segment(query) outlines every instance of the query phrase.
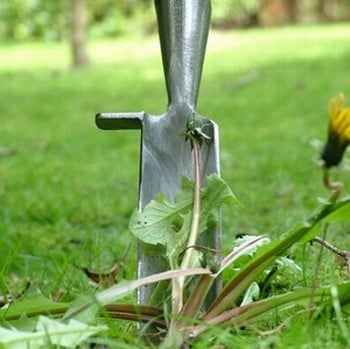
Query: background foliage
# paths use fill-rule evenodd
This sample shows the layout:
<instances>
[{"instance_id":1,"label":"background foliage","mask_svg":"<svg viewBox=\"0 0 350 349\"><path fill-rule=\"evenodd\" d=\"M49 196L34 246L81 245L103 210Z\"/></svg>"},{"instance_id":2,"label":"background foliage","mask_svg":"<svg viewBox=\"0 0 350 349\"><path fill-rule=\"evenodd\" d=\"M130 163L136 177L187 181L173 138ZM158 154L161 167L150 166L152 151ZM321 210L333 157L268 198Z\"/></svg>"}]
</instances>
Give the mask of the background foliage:
<instances>
[{"instance_id":1,"label":"background foliage","mask_svg":"<svg viewBox=\"0 0 350 349\"><path fill-rule=\"evenodd\" d=\"M350 18L349 0L216 0L212 0L213 15L212 26L223 28L279 25L287 23L307 23L319 21L342 21ZM0 39L7 40L41 39L50 40L62 40L68 34L69 0L13 0L0 2ZM156 22L152 0L102 0L98 1L86 0L89 14L90 36L116 36L129 33L137 33L148 34L154 32L156 28Z\"/></svg>"}]
</instances>

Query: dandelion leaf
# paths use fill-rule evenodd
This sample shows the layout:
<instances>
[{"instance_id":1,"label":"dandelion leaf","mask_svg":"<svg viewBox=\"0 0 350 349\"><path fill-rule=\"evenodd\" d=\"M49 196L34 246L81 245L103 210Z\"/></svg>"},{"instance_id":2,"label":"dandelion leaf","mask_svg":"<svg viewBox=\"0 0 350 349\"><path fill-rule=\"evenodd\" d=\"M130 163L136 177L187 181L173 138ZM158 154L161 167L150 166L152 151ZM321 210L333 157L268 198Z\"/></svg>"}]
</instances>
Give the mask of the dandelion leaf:
<instances>
[{"instance_id":1,"label":"dandelion leaf","mask_svg":"<svg viewBox=\"0 0 350 349\"><path fill-rule=\"evenodd\" d=\"M105 326L90 326L71 319L68 323L63 323L59 321L42 316L40 316L37 323L36 329L34 332L24 331L19 331L13 328L11 329L0 327L0 349L34 349L55 346L59 346L65 348L74 348L78 346L88 338L93 335L105 329Z\"/></svg>"},{"instance_id":2,"label":"dandelion leaf","mask_svg":"<svg viewBox=\"0 0 350 349\"><path fill-rule=\"evenodd\" d=\"M129 229L137 238L146 243L154 245L160 244L165 247L165 252L167 257L173 256L179 253L185 246L188 236L190 228L192 214L193 200L193 185L188 179L184 178L182 182L182 188L177 194L173 203L169 203L163 194L159 193L141 212L135 210L130 219ZM201 190L201 217L200 232L206 231L214 210L218 210L222 203L232 203L236 201L236 198L226 183L220 178L214 174L207 177L207 186Z\"/></svg>"}]
</instances>

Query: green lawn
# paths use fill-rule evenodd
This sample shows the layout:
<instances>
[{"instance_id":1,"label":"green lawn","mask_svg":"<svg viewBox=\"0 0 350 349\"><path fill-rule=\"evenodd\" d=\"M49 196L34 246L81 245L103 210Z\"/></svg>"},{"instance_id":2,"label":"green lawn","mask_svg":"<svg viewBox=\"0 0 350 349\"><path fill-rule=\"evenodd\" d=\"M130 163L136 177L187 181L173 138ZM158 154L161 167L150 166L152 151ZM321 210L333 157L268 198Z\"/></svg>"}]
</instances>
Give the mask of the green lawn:
<instances>
[{"instance_id":1,"label":"green lawn","mask_svg":"<svg viewBox=\"0 0 350 349\"><path fill-rule=\"evenodd\" d=\"M33 284L31 291L38 289L47 296L55 295L59 288L63 290L63 300L70 300L77 294L89 290L87 278L75 265L83 266L99 271L108 270L124 253L130 242L132 246L121 277L133 278L136 260L135 241L127 230L129 216L137 204L139 133L135 131L104 132L97 129L94 123L94 114L101 111L146 111L153 114L161 114L167 105L158 43L155 37L90 43L89 48L92 64L88 69L73 71L69 69L69 54L67 45L35 43L18 45L5 43L0 50L0 146L11 150L10 154L0 156L0 295L14 290L14 279L29 277ZM350 80L348 76L350 57L349 25L239 31L210 34L197 111L217 121L220 129L222 175L243 204L243 208L225 209L223 219L223 251L229 251L235 235L245 233L278 236L314 211L318 204L317 197L328 195L322 184L321 171L313 162L318 153L309 144L314 137L325 141L328 118L328 100L341 91L350 98ZM338 328L332 321L321 321L314 327L291 321L291 327L284 332L262 339L238 330L233 333L221 331L222 342L231 343L232 347L272 348L317 348L344 348ZM307 245L291 251L305 270L302 277L290 280L288 287L310 285L314 274L314 262L320 248ZM325 251L319 279L325 283L348 277L343 266L334 263L332 255ZM342 247L350 249L349 226L341 225L328 232L328 239ZM348 173L340 172L339 177L349 192L350 180Z\"/></svg>"}]
</instances>

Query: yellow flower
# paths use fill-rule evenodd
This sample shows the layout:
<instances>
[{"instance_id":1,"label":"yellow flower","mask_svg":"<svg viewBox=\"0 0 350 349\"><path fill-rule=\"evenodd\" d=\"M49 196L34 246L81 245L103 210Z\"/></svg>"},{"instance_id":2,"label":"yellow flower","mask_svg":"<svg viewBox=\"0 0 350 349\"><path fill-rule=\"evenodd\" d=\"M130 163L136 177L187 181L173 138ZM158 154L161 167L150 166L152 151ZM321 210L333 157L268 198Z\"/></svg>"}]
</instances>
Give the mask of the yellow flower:
<instances>
[{"instance_id":1,"label":"yellow flower","mask_svg":"<svg viewBox=\"0 0 350 349\"><path fill-rule=\"evenodd\" d=\"M330 116L329 124L328 129L328 137L327 142L322 152L321 157L324 162L324 166L327 168L338 165L341 161L343 157L345 151L347 147L350 143L350 107L344 107L345 98L342 93L336 97L331 100L329 108Z\"/></svg>"}]
</instances>

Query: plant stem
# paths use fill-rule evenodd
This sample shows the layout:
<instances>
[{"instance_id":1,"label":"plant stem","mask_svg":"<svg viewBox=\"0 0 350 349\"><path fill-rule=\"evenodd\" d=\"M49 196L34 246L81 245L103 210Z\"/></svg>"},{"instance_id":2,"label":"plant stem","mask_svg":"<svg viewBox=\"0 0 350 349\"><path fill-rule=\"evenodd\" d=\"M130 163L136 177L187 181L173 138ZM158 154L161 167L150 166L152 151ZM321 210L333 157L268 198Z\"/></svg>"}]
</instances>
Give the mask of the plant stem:
<instances>
[{"instance_id":1,"label":"plant stem","mask_svg":"<svg viewBox=\"0 0 350 349\"><path fill-rule=\"evenodd\" d=\"M350 251L338 248L325 240L322 238L317 236L312 240L316 242L317 242L323 246L337 255L341 257L345 260L349 274L350 274Z\"/></svg>"},{"instance_id":2,"label":"plant stem","mask_svg":"<svg viewBox=\"0 0 350 349\"><path fill-rule=\"evenodd\" d=\"M193 206L191 227L186 249L181 265L181 269L185 269L189 268L191 260L193 253L193 246L195 246L197 241L199 228L201 203L200 201L201 197L201 181L200 166L201 168L200 161L200 148L198 143L195 139L193 143L194 161L195 178L194 183L194 199Z\"/></svg>"},{"instance_id":3,"label":"plant stem","mask_svg":"<svg viewBox=\"0 0 350 349\"><path fill-rule=\"evenodd\" d=\"M331 202L335 202L339 196L343 188L343 183L338 181L332 181L330 178L329 170L328 169L324 169L323 174L323 182L326 188L327 188L333 191L330 197Z\"/></svg>"},{"instance_id":4,"label":"plant stem","mask_svg":"<svg viewBox=\"0 0 350 349\"><path fill-rule=\"evenodd\" d=\"M331 202L335 202L338 198L343 188L343 182L331 181L328 169L324 169L323 180L323 182L325 186L334 191L331 193L330 200ZM350 251L340 249L334 246L328 242L323 238L319 237L316 237L312 240L317 242L329 250L343 258L344 258L349 274L350 272Z\"/></svg>"},{"instance_id":5,"label":"plant stem","mask_svg":"<svg viewBox=\"0 0 350 349\"><path fill-rule=\"evenodd\" d=\"M200 151L200 147L197 140L195 138L193 141L194 171L194 194L192 216L190 231L185 252L181 264L180 269L189 269L193 254L193 246L195 246L197 241L199 229L200 217L201 201L200 203L201 195L201 176ZM173 281L172 300L172 311L174 315L179 315L183 307L183 297L185 281L185 277L180 277Z\"/></svg>"},{"instance_id":6,"label":"plant stem","mask_svg":"<svg viewBox=\"0 0 350 349\"><path fill-rule=\"evenodd\" d=\"M317 287L317 283L321 265L321 262L323 254L323 245L322 245L318 255L314 277L312 285L311 291L308 308L308 317L311 317L312 313L313 306L314 300L314 294ZM325 222L322 238L324 241L328 228L329 224Z\"/></svg>"}]
</instances>

